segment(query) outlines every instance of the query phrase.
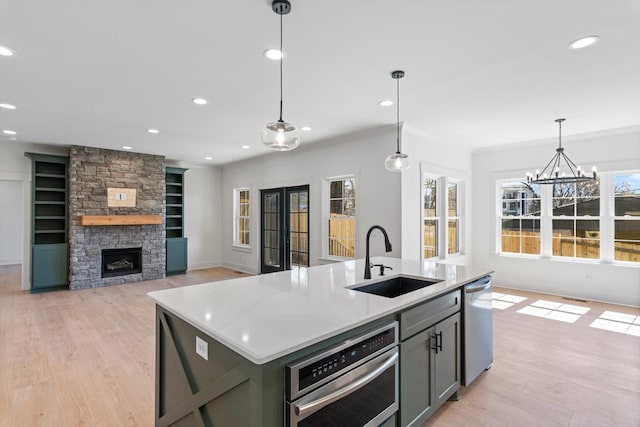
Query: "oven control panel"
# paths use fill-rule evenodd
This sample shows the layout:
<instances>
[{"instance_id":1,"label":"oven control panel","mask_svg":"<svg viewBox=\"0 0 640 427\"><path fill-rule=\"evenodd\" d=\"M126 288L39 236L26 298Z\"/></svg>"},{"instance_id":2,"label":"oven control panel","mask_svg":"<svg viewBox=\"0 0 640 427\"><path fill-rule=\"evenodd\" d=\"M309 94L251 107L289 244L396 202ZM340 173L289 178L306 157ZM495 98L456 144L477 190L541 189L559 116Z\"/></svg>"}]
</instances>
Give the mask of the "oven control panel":
<instances>
[{"instance_id":1,"label":"oven control panel","mask_svg":"<svg viewBox=\"0 0 640 427\"><path fill-rule=\"evenodd\" d=\"M310 359L292 366L287 366L287 375L290 381L289 385L291 389L295 389L301 394L310 390L309 388L317 384L326 382L327 379L340 375L342 370L348 369L373 355L381 353L397 344L397 329L395 324L359 338L348 341L341 345ZM295 374L291 375L293 370Z\"/></svg>"}]
</instances>

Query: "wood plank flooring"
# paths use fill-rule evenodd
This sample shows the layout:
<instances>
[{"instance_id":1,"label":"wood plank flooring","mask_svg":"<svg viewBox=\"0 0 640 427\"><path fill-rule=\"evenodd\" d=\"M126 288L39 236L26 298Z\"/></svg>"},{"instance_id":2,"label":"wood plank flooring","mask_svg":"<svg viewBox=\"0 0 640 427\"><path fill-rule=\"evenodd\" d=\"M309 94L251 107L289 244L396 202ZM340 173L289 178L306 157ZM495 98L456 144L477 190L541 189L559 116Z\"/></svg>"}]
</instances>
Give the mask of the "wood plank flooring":
<instances>
[{"instance_id":1,"label":"wood plank flooring","mask_svg":"<svg viewBox=\"0 0 640 427\"><path fill-rule=\"evenodd\" d=\"M149 291L238 277L238 273L222 268L200 270L159 280L88 290L29 294L20 290L20 266L0 266L0 426L152 426L154 409L154 303L145 294ZM495 292L527 298L505 310L494 309L495 361L493 367L484 373L469 387L462 389L462 400L445 404L424 427L457 426L626 426L640 426L640 336L589 327L606 311L640 316L640 309L590 302L574 302L553 296L496 288ZM539 300L588 307L589 311L571 324L517 312Z\"/></svg>"}]
</instances>

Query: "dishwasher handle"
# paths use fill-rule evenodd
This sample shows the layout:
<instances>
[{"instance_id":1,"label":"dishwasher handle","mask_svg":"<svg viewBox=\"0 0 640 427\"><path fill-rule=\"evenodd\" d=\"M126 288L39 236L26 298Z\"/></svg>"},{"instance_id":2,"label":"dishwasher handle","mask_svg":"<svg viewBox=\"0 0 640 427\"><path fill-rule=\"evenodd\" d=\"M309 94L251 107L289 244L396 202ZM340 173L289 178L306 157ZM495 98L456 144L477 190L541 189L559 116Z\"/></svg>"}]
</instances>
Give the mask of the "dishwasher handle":
<instances>
[{"instance_id":1,"label":"dishwasher handle","mask_svg":"<svg viewBox=\"0 0 640 427\"><path fill-rule=\"evenodd\" d=\"M486 277L466 286L465 287L465 293L469 294L471 293L480 292L486 290L490 288L492 283L491 277Z\"/></svg>"},{"instance_id":2,"label":"dishwasher handle","mask_svg":"<svg viewBox=\"0 0 640 427\"><path fill-rule=\"evenodd\" d=\"M324 407L338 400L360 388L372 381L388 368L396 363L398 359L398 353L396 351L379 366L359 379L336 391L311 402L301 405L293 404L294 408L295 414L303 418L308 414L315 412Z\"/></svg>"}]
</instances>

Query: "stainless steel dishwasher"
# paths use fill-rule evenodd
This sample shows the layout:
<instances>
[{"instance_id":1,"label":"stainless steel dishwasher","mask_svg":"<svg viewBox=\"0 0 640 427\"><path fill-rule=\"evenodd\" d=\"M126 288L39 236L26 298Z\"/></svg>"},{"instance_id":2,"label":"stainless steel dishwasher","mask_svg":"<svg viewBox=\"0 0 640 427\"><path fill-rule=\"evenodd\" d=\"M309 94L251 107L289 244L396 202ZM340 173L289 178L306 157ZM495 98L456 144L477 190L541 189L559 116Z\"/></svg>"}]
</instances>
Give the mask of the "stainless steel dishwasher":
<instances>
[{"instance_id":1,"label":"stainless steel dishwasher","mask_svg":"<svg viewBox=\"0 0 640 427\"><path fill-rule=\"evenodd\" d=\"M463 354L464 360L463 385L468 386L485 370L490 368L493 362L493 337L492 314L492 281L491 276L486 276L464 286L463 300L464 304L464 343Z\"/></svg>"}]
</instances>

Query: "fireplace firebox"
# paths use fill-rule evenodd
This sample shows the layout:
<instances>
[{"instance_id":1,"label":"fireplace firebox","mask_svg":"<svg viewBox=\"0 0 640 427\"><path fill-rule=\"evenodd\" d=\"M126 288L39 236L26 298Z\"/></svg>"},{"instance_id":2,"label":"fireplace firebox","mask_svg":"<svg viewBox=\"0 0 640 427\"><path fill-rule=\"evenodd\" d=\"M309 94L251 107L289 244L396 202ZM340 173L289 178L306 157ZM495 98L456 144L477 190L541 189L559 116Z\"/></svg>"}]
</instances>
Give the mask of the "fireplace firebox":
<instances>
[{"instance_id":1,"label":"fireplace firebox","mask_svg":"<svg viewBox=\"0 0 640 427\"><path fill-rule=\"evenodd\" d=\"M102 249L102 270L101 277L105 278L126 275L140 273L142 272L142 247L138 248L106 249Z\"/></svg>"}]
</instances>

